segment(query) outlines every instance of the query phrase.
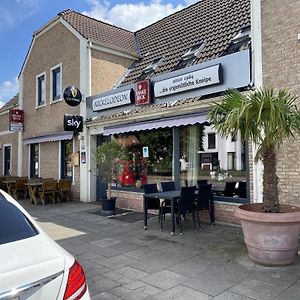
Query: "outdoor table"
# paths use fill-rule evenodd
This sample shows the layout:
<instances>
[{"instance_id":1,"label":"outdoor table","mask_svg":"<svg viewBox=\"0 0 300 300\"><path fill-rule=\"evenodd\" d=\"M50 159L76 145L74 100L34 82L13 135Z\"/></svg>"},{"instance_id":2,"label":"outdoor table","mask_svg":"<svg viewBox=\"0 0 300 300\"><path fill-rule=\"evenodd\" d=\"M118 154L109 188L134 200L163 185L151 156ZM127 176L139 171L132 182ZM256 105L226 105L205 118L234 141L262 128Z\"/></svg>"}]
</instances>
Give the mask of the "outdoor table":
<instances>
[{"instance_id":1,"label":"outdoor table","mask_svg":"<svg viewBox=\"0 0 300 300\"><path fill-rule=\"evenodd\" d=\"M16 180L4 180L3 183L5 183L7 188L8 194L12 196L11 189L13 186L14 185L16 184Z\"/></svg>"},{"instance_id":2,"label":"outdoor table","mask_svg":"<svg viewBox=\"0 0 300 300\"><path fill-rule=\"evenodd\" d=\"M172 191L160 192L154 193L144 194L143 200L144 204L144 230L147 230L147 224L148 206L146 199L147 200L146 198L159 199L163 199L170 200L171 204L171 210L172 228L171 235L174 235L175 231L175 202L180 198L181 190L176 190Z\"/></svg>"},{"instance_id":3,"label":"outdoor table","mask_svg":"<svg viewBox=\"0 0 300 300\"><path fill-rule=\"evenodd\" d=\"M31 182L29 183L25 183L25 184L28 188L29 193L31 201L31 203L37 205L36 193L37 189L37 188L42 186L42 182ZM45 205L45 203L42 199L42 204Z\"/></svg>"}]
</instances>

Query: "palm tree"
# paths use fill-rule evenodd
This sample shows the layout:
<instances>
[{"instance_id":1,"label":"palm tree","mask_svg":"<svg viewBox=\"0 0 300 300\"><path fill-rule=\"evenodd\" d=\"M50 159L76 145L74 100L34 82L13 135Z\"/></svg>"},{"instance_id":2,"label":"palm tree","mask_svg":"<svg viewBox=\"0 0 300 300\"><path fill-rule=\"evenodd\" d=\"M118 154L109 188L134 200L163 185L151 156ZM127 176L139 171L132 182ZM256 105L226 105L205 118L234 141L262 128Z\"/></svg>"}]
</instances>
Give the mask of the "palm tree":
<instances>
[{"instance_id":1,"label":"palm tree","mask_svg":"<svg viewBox=\"0 0 300 300\"><path fill-rule=\"evenodd\" d=\"M213 125L222 137L233 136L240 132L242 141L246 141L251 140L257 147L257 152L255 157L255 161L262 160L264 168L263 181L263 210L266 212L279 212L278 186L278 178L276 174L276 148L283 143L284 139L290 137L295 138L295 133L300 133L300 115L295 102L297 97L281 89L276 96L273 89L262 89L247 94L243 94L236 90L230 90L225 93L222 103L215 106L210 113L210 118Z\"/></svg>"}]
</instances>

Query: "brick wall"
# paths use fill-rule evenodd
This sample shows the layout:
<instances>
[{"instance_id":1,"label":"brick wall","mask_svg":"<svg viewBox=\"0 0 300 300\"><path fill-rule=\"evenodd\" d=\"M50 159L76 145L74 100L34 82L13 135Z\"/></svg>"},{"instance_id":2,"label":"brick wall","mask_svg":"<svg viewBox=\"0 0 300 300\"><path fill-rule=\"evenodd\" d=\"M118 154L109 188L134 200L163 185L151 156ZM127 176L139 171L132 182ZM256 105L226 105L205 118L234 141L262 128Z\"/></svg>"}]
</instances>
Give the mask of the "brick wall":
<instances>
[{"instance_id":1,"label":"brick wall","mask_svg":"<svg viewBox=\"0 0 300 300\"><path fill-rule=\"evenodd\" d=\"M117 191L112 191L112 196L117 197L116 206L119 208L127 209L131 209L137 211L143 212L143 193L132 192L124 191ZM239 224L239 220L234 217L234 209L240 204L235 204L220 202L215 202L215 218L216 222L219 222ZM208 211L203 211L200 215L201 220L209 221Z\"/></svg>"},{"instance_id":2,"label":"brick wall","mask_svg":"<svg viewBox=\"0 0 300 300\"><path fill-rule=\"evenodd\" d=\"M277 91L280 88L285 88L299 96L300 94L300 42L297 37L300 30L300 8L299 1L293 0L282 1L278 0L262 0L262 44L263 66L263 84L265 87L274 86ZM300 206L300 182L299 178L300 172L300 138L298 135L296 140L285 141L277 152L277 174L279 178L279 197L281 203L291 203Z\"/></svg>"},{"instance_id":3,"label":"brick wall","mask_svg":"<svg viewBox=\"0 0 300 300\"><path fill-rule=\"evenodd\" d=\"M114 55L93 50L92 49L91 68L91 87L92 95L112 89L117 80L123 75L126 70L131 64L132 60Z\"/></svg>"}]
</instances>

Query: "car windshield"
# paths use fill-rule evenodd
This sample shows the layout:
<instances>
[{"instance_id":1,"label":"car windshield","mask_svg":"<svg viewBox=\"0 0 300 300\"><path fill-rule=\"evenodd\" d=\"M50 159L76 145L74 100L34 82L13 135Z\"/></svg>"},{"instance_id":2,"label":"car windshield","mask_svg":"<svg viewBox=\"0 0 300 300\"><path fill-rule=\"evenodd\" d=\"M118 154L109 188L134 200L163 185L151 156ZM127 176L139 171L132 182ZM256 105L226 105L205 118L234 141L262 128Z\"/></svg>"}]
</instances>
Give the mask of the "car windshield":
<instances>
[{"instance_id":1,"label":"car windshield","mask_svg":"<svg viewBox=\"0 0 300 300\"><path fill-rule=\"evenodd\" d=\"M7 201L5 197L0 193L0 244L4 244L28 238L34 236L38 234L38 232L28 219L18 208L8 201Z\"/></svg>"}]
</instances>

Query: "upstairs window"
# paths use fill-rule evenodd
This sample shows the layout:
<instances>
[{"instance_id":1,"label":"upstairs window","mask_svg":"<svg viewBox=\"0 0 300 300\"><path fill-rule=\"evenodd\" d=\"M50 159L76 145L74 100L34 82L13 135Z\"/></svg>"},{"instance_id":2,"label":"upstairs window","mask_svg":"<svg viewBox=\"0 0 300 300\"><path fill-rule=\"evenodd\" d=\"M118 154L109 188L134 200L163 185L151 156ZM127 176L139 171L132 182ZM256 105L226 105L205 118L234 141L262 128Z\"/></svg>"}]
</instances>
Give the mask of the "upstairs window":
<instances>
[{"instance_id":1,"label":"upstairs window","mask_svg":"<svg viewBox=\"0 0 300 300\"><path fill-rule=\"evenodd\" d=\"M154 59L145 69L144 67L142 74L138 77L137 82L151 77L151 76L157 69L161 64L163 60L163 58L162 57Z\"/></svg>"},{"instance_id":2,"label":"upstairs window","mask_svg":"<svg viewBox=\"0 0 300 300\"><path fill-rule=\"evenodd\" d=\"M186 67L191 64L195 59L200 57L201 52L203 49L205 45L205 43L203 42L198 42L191 47L182 55L180 60L173 70L173 71L181 69Z\"/></svg>"},{"instance_id":3,"label":"upstairs window","mask_svg":"<svg viewBox=\"0 0 300 300\"><path fill-rule=\"evenodd\" d=\"M249 44L251 40L250 33L251 35L251 27L249 26L244 26L246 27L242 27L239 31L232 39L230 43L223 53L220 55L223 56L228 55L236 52L244 50L249 48Z\"/></svg>"},{"instance_id":4,"label":"upstairs window","mask_svg":"<svg viewBox=\"0 0 300 300\"><path fill-rule=\"evenodd\" d=\"M62 69L60 64L59 66L55 66L55 67L51 69L51 101L53 101L53 102L61 99L62 97Z\"/></svg>"},{"instance_id":5,"label":"upstairs window","mask_svg":"<svg viewBox=\"0 0 300 300\"><path fill-rule=\"evenodd\" d=\"M215 149L216 147L216 137L215 133L209 133L208 136L208 149Z\"/></svg>"},{"instance_id":6,"label":"upstairs window","mask_svg":"<svg viewBox=\"0 0 300 300\"><path fill-rule=\"evenodd\" d=\"M37 107L45 105L46 101L46 90L45 92L46 87L45 83L46 77L45 72L44 74L38 75L36 80L36 84L37 100Z\"/></svg>"}]
</instances>

